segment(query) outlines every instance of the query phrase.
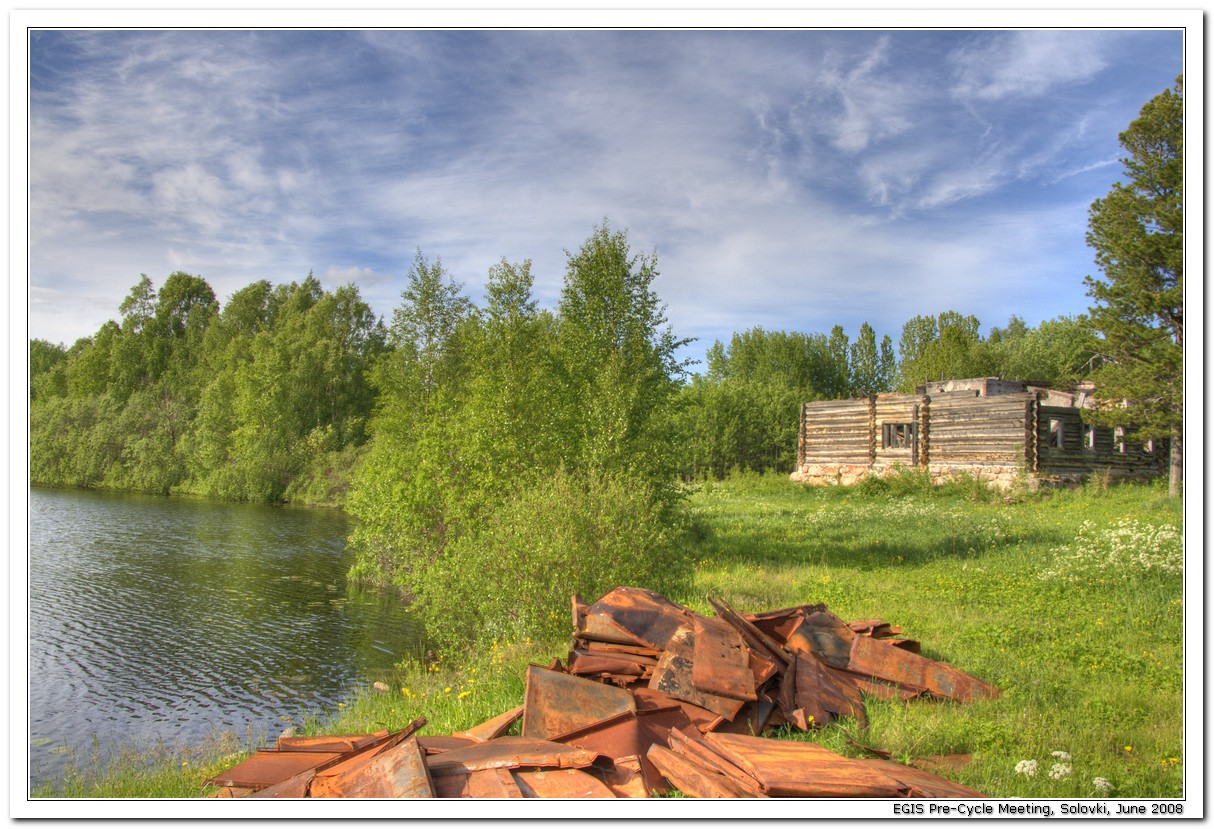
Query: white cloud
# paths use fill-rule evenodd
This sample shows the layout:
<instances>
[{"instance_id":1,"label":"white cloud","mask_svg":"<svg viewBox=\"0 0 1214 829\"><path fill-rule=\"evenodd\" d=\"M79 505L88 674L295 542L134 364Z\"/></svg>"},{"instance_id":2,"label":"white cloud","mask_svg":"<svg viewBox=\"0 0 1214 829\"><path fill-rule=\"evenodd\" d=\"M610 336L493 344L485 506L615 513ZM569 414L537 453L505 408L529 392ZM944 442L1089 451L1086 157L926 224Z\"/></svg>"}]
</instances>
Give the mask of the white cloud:
<instances>
[{"instance_id":1,"label":"white cloud","mask_svg":"<svg viewBox=\"0 0 1214 829\"><path fill-rule=\"evenodd\" d=\"M992 101L1010 97L1031 97L1044 95L1061 85L1083 82L1093 77L1109 64L1103 54L1109 43L1108 36L1100 32L1038 30L1000 33L981 39L972 47L958 51L953 58L958 74L952 93L959 98Z\"/></svg>"}]
</instances>

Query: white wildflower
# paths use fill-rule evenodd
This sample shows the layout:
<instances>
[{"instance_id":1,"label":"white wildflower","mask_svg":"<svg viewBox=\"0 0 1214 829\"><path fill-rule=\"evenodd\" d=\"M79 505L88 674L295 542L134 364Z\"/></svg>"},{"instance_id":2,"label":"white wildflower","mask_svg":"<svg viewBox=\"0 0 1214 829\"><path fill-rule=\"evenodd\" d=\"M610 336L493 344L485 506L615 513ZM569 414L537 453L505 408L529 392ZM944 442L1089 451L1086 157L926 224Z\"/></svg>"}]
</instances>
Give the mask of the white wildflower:
<instances>
[{"instance_id":1,"label":"white wildflower","mask_svg":"<svg viewBox=\"0 0 1214 829\"><path fill-rule=\"evenodd\" d=\"M1052 767L1049 773L1050 780L1061 780L1070 774L1072 770L1071 764L1055 763Z\"/></svg>"},{"instance_id":2,"label":"white wildflower","mask_svg":"<svg viewBox=\"0 0 1214 829\"><path fill-rule=\"evenodd\" d=\"M1099 792L1108 793L1112 791L1113 787L1112 783L1107 779L1103 777L1097 777L1093 779L1093 785Z\"/></svg>"},{"instance_id":3,"label":"white wildflower","mask_svg":"<svg viewBox=\"0 0 1214 829\"><path fill-rule=\"evenodd\" d=\"M1037 771L1038 764L1035 759L1021 761L1015 766L1015 774L1022 774L1027 777L1034 777Z\"/></svg>"},{"instance_id":4,"label":"white wildflower","mask_svg":"<svg viewBox=\"0 0 1214 829\"><path fill-rule=\"evenodd\" d=\"M1062 751L1055 751L1050 755L1054 758L1064 762L1070 762L1072 758L1068 752Z\"/></svg>"}]
</instances>

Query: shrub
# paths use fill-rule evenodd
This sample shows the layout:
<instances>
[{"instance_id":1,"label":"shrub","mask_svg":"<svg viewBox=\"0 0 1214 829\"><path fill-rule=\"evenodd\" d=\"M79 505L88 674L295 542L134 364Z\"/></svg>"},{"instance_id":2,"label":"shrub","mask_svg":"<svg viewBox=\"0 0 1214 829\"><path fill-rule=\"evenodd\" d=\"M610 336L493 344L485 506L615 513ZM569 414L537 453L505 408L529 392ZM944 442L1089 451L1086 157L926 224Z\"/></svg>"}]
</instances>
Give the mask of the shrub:
<instances>
[{"instance_id":1,"label":"shrub","mask_svg":"<svg viewBox=\"0 0 1214 829\"><path fill-rule=\"evenodd\" d=\"M566 637L571 627L570 596L576 592L590 602L619 585L632 585L669 593L684 589L690 578L690 560L681 541L686 527L661 514L646 484L632 477L602 478L560 472L518 488L471 530L451 543L427 570L416 575L416 611L431 638L439 646Z\"/></svg>"},{"instance_id":2,"label":"shrub","mask_svg":"<svg viewBox=\"0 0 1214 829\"><path fill-rule=\"evenodd\" d=\"M1128 579L1154 573L1173 576L1183 575L1183 533L1173 525L1154 525L1130 519L1121 519L1111 527L1099 527L1091 521L1085 521L1071 544L1057 549L1054 565L1040 573L1041 579L1074 581L1086 578L1101 577Z\"/></svg>"}]
</instances>

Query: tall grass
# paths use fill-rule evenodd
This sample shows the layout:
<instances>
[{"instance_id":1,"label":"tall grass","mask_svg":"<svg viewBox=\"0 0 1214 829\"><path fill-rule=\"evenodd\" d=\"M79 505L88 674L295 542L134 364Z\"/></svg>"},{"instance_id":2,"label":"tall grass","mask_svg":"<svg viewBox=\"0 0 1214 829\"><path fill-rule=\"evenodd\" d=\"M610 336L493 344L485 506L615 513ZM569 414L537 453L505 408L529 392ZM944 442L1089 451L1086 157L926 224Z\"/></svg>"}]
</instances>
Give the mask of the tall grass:
<instances>
[{"instance_id":1,"label":"tall grass","mask_svg":"<svg viewBox=\"0 0 1214 829\"><path fill-rule=\"evenodd\" d=\"M923 652L1002 688L1002 697L963 705L916 699L904 704L868 699L869 729L864 734L850 721L807 735L787 733L789 739L813 739L847 755L861 753L850 740L890 751L900 760L961 753L972 759L946 776L997 797L1169 797L1183 794L1183 577L1177 568L1175 539L1182 527L1182 504L1157 486L1128 485L1035 493L1000 494L968 481L937 488L911 475L849 488L803 488L780 476L747 475L701 484L689 496L695 530L687 542L696 565L690 585L669 597L707 613L706 596L722 595L737 609L754 611L822 601L844 619L883 617L923 643ZM523 702L525 665L566 656L567 639L494 643L463 656L402 664L386 693L363 692L306 729L336 733L400 727L419 716L427 717L426 733L441 734L466 728ZM127 786L128 796L164 796L168 783L149 780L144 790ZM1135 546L1130 566L1090 551L1124 550ZM72 794L109 790L75 787Z\"/></svg>"}]
</instances>

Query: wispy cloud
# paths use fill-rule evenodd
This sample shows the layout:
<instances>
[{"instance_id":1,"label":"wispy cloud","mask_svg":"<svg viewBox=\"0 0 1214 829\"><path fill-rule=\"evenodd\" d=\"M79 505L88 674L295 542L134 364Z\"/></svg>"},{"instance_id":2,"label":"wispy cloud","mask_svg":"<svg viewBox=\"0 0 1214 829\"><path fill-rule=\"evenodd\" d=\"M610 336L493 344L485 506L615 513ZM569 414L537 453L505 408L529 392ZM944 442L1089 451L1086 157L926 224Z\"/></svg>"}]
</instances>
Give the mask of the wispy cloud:
<instances>
[{"instance_id":1,"label":"wispy cloud","mask_svg":"<svg viewBox=\"0 0 1214 829\"><path fill-rule=\"evenodd\" d=\"M1178 71L1180 38L1147 34L1154 56L1127 86L1111 36L1098 32L427 32L366 32L42 32L31 52L31 334L68 341L97 330L143 271L158 281L175 268L204 275L222 298L255 279L299 280L311 269L330 286L354 281L380 314L391 315L415 249L441 260L475 294L498 258L533 259L540 301L552 305L558 297L566 256L604 218L628 230L636 250L659 253L660 289L679 332L711 340L757 324L810 331L882 320L888 325L962 301L986 308L994 295L1026 319L1077 310L994 287L975 273L1004 273L1026 254L1009 249L1008 237L1035 246L1027 284L1049 284L1086 265L1082 210L1072 210L1108 189L1100 170L1116 152L1116 131ZM1064 201L1069 243L1037 232L1037 223Z\"/></svg>"}]
</instances>

